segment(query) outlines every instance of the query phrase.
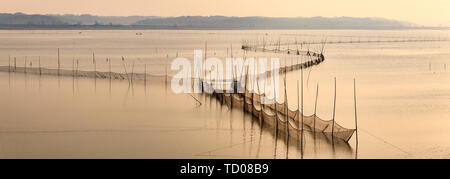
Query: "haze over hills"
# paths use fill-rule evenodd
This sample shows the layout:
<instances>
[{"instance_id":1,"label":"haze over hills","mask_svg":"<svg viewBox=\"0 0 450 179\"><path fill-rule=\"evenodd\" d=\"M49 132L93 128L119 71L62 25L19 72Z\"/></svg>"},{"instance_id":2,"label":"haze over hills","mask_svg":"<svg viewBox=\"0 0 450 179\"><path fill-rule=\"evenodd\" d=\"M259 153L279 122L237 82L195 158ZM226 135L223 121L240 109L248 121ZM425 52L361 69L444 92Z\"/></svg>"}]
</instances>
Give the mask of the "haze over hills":
<instances>
[{"instance_id":1,"label":"haze over hills","mask_svg":"<svg viewBox=\"0 0 450 179\"><path fill-rule=\"evenodd\" d=\"M312 17L308 18L302 17L289 18L277 17L237 17L215 16L192 16L170 17L146 16L129 16L125 17L115 16L74 15L40 15L36 14L30 15L21 13L9 14L0 14L0 28L5 29L14 29L41 28L50 29L55 28L82 29L86 28L93 29L97 28L104 29L400 29L423 28L434 28L432 27L424 27L405 22L380 18L369 18L339 17L330 18L322 17Z\"/></svg>"}]
</instances>

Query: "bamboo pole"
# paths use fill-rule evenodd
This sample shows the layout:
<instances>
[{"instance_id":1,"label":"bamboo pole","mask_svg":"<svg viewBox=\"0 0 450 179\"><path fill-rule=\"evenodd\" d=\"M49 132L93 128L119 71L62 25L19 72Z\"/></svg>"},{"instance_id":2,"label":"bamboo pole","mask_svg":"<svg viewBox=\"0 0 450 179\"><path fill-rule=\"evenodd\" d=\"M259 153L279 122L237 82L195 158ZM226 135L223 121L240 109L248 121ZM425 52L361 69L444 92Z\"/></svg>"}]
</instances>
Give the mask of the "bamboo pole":
<instances>
[{"instance_id":1,"label":"bamboo pole","mask_svg":"<svg viewBox=\"0 0 450 179\"><path fill-rule=\"evenodd\" d=\"M76 77L78 77L79 61L79 59L77 59L76 62Z\"/></svg>"},{"instance_id":2,"label":"bamboo pole","mask_svg":"<svg viewBox=\"0 0 450 179\"><path fill-rule=\"evenodd\" d=\"M207 51L207 41L205 41L205 48L204 59L203 66L204 64L206 68ZM206 76L206 69L204 69L203 72L203 80L204 78L203 82L205 80Z\"/></svg>"},{"instance_id":3,"label":"bamboo pole","mask_svg":"<svg viewBox=\"0 0 450 179\"><path fill-rule=\"evenodd\" d=\"M9 55L8 60L8 72L12 71L11 70L11 58Z\"/></svg>"},{"instance_id":4,"label":"bamboo pole","mask_svg":"<svg viewBox=\"0 0 450 179\"><path fill-rule=\"evenodd\" d=\"M263 119L262 121L262 116L263 106L261 102L261 93L259 85L259 79L260 79L258 75L257 77L257 79L256 83L258 91L258 95L259 93L258 97L260 98L260 102L261 110L260 109L258 117L260 121L260 125L262 125ZM276 94L275 96L275 103L276 101ZM275 112L276 110L276 104L275 106Z\"/></svg>"},{"instance_id":5,"label":"bamboo pole","mask_svg":"<svg viewBox=\"0 0 450 179\"><path fill-rule=\"evenodd\" d=\"M254 104L254 92L255 94L254 87L254 83L252 79L251 90L252 91L249 91L251 95L251 113L253 116Z\"/></svg>"},{"instance_id":6,"label":"bamboo pole","mask_svg":"<svg viewBox=\"0 0 450 179\"><path fill-rule=\"evenodd\" d=\"M230 44L230 57L233 58L233 51L232 44Z\"/></svg>"},{"instance_id":7,"label":"bamboo pole","mask_svg":"<svg viewBox=\"0 0 450 179\"><path fill-rule=\"evenodd\" d=\"M168 72L167 68L167 64L165 64L165 86L167 86L168 80L168 73L167 70Z\"/></svg>"},{"instance_id":8,"label":"bamboo pole","mask_svg":"<svg viewBox=\"0 0 450 179\"><path fill-rule=\"evenodd\" d=\"M275 115L275 142L274 140L275 145L274 158L276 158L277 141L278 137L278 117L277 100L276 87L277 86L273 85L274 89L274 97ZM266 98L266 90L265 92L266 83L267 79L265 79L264 82L264 95ZM261 111L261 115L264 111L264 104L260 103L262 104ZM275 80L273 77L273 82L275 85ZM267 78L267 76L265 77ZM262 103L262 100L261 101ZM262 117L263 119L263 116Z\"/></svg>"},{"instance_id":9,"label":"bamboo pole","mask_svg":"<svg viewBox=\"0 0 450 179\"><path fill-rule=\"evenodd\" d=\"M284 86L285 102L285 109L286 107L285 111L286 125L285 124L286 135L288 138L289 134L288 126L289 122L289 112L288 103L287 86L286 81L287 75L286 70L284 74ZM285 70L288 69L286 67L287 63L286 65L286 59L284 60L285 62Z\"/></svg>"},{"instance_id":10,"label":"bamboo pole","mask_svg":"<svg viewBox=\"0 0 450 179\"><path fill-rule=\"evenodd\" d=\"M246 101L247 89L247 83L248 71L248 67L247 65L245 77L244 80L245 78L244 91L244 99L243 108L245 114L246 111L246 103L247 105Z\"/></svg>"},{"instance_id":11,"label":"bamboo pole","mask_svg":"<svg viewBox=\"0 0 450 179\"><path fill-rule=\"evenodd\" d=\"M39 72L39 74L42 75L41 63L40 56L38 58Z\"/></svg>"},{"instance_id":12,"label":"bamboo pole","mask_svg":"<svg viewBox=\"0 0 450 179\"><path fill-rule=\"evenodd\" d=\"M125 73L126 76L129 83L130 84L131 84L128 72L127 73L127 69L124 61L125 60L123 56L122 58L122 62Z\"/></svg>"},{"instance_id":13,"label":"bamboo pole","mask_svg":"<svg viewBox=\"0 0 450 179\"><path fill-rule=\"evenodd\" d=\"M57 74L59 77L60 73L60 50L58 47L57 52L57 61L58 69Z\"/></svg>"},{"instance_id":14,"label":"bamboo pole","mask_svg":"<svg viewBox=\"0 0 450 179\"><path fill-rule=\"evenodd\" d=\"M135 61L134 59L132 65L131 78L131 82L133 85L134 73Z\"/></svg>"},{"instance_id":15,"label":"bamboo pole","mask_svg":"<svg viewBox=\"0 0 450 179\"><path fill-rule=\"evenodd\" d=\"M303 116L304 112L303 105L304 101L303 96L303 68L301 68L301 148L303 153L303 143L304 127L304 118Z\"/></svg>"},{"instance_id":16,"label":"bamboo pole","mask_svg":"<svg viewBox=\"0 0 450 179\"><path fill-rule=\"evenodd\" d=\"M74 79L75 75L75 59L72 59L72 76Z\"/></svg>"},{"instance_id":17,"label":"bamboo pole","mask_svg":"<svg viewBox=\"0 0 450 179\"><path fill-rule=\"evenodd\" d=\"M317 108L318 94L319 86L317 82L316 95L314 109L314 113L313 126L313 130L315 134L316 131L316 124Z\"/></svg>"},{"instance_id":18,"label":"bamboo pole","mask_svg":"<svg viewBox=\"0 0 450 179\"><path fill-rule=\"evenodd\" d=\"M108 58L109 66L109 78L112 79L111 65L111 60L112 59Z\"/></svg>"},{"instance_id":19,"label":"bamboo pole","mask_svg":"<svg viewBox=\"0 0 450 179\"><path fill-rule=\"evenodd\" d=\"M97 76L96 66L95 53L94 52L92 58L93 58L94 72L95 80Z\"/></svg>"},{"instance_id":20,"label":"bamboo pole","mask_svg":"<svg viewBox=\"0 0 450 179\"><path fill-rule=\"evenodd\" d=\"M276 127L276 131L278 131L278 114L277 103L277 99L276 86L274 85L273 84L274 88L274 99L275 113L275 117L276 121L275 119L276 125L275 125ZM273 79L273 83L275 84L275 79ZM263 108L261 108L261 111L263 111Z\"/></svg>"},{"instance_id":21,"label":"bamboo pole","mask_svg":"<svg viewBox=\"0 0 450 179\"><path fill-rule=\"evenodd\" d=\"M286 133L285 132L286 138L285 136L286 144L286 159L288 159L289 153L289 113L288 98L287 91L286 76L284 81L285 89L285 101L286 105L285 103L286 113L285 115L286 123L285 127Z\"/></svg>"},{"instance_id":22,"label":"bamboo pole","mask_svg":"<svg viewBox=\"0 0 450 179\"><path fill-rule=\"evenodd\" d=\"M25 56L24 69L24 73L28 72L26 71L27 69L26 70L27 66L27 56Z\"/></svg>"},{"instance_id":23,"label":"bamboo pole","mask_svg":"<svg viewBox=\"0 0 450 179\"><path fill-rule=\"evenodd\" d=\"M300 113L300 104L299 97L300 99L299 88L299 80L297 80L297 120L298 122L297 129L300 125L300 121L299 117ZM299 135L299 131L300 131L298 128L297 133L297 138Z\"/></svg>"},{"instance_id":24,"label":"bamboo pole","mask_svg":"<svg viewBox=\"0 0 450 179\"><path fill-rule=\"evenodd\" d=\"M336 100L336 76L334 79L334 100L333 111L332 126L332 142L334 145L334 136L335 120L335 116Z\"/></svg>"},{"instance_id":25,"label":"bamboo pole","mask_svg":"<svg viewBox=\"0 0 450 179\"><path fill-rule=\"evenodd\" d=\"M356 81L354 78L354 104L355 112L354 110L355 114L355 124L356 140L356 154L357 156L358 148L358 142L359 144L358 137L358 129L357 114L357 105L356 90Z\"/></svg>"},{"instance_id":26,"label":"bamboo pole","mask_svg":"<svg viewBox=\"0 0 450 179\"><path fill-rule=\"evenodd\" d=\"M144 67L144 84L146 87L147 83L147 64L145 64Z\"/></svg>"},{"instance_id":27,"label":"bamboo pole","mask_svg":"<svg viewBox=\"0 0 450 179\"><path fill-rule=\"evenodd\" d=\"M287 94L286 76L285 75L284 82L284 90L285 98L284 96L285 100L285 113L286 125L285 123L286 137L290 136L289 135L289 131L288 127L289 121L289 114Z\"/></svg>"},{"instance_id":28,"label":"bamboo pole","mask_svg":"<svg viewBox=\"0 0 450 179\"><path fill-rule=\"evenodd\" d=\"M234 89L235 91L234 86L234 65L232 60L232 70L231 68L232 72L232 77L231 81L233 82L231 82L232 88L232 92L230 94L230 105L232 110L233 103L233 99Z\"/></svg>"}]
</instances>

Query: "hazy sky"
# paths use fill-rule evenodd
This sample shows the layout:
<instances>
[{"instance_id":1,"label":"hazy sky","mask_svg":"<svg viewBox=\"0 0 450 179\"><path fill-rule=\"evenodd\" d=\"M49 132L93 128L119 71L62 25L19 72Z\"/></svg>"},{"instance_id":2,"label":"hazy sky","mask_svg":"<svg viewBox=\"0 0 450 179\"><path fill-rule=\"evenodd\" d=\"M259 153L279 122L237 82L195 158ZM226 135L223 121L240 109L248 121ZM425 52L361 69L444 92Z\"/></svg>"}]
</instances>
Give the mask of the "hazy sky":
<instances>
[{"instance_id":1,"label":"hazy sky","mask_svg":"<svg viewBox=\"0 0 450 179\"><path fill-rule=\"evenodd\" d=\"M89 14L111 16L145 15L166 16L203 15L247 16L302 17L320 16L329 17L343 16L364 17L381 17L402 20L424 25L445 25L450 26L450 0L1 0L0 12L9 13L17 12L47 14Z\"/></svg>"}]
</instances>

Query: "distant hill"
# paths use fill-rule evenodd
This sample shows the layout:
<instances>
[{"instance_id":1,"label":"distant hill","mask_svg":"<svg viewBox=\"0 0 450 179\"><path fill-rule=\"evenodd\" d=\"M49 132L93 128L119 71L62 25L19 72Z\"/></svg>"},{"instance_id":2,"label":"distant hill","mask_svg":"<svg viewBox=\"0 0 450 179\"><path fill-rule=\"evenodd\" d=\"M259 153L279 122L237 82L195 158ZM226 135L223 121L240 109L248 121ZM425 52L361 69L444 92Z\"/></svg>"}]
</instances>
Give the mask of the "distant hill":
<instances>
[{"instance_id":1,"label":"distant hill","mask_svg":"<svg viewBox=\"0 0 450 179\"><path fill-rule=\"evenodd\" d=\"M81 15L31 15L20 13L16 13L14 14L0 14L0 24L5 25L66 25L112 25L131 25L139 21L147 19L156 18L152 16L130 16L126 17L114 16L95 16L87 14Z\"/></svg>"},{"instance_id":2,"label":"distant hill","mask_svg":"<svg viewBox=\"0 0 450 179\"><path fill-rule=\"evenodd\" d=\"M17 13L13 14L0 14L0 25L66 25L67 23L59 18L50 16L42 15L28 15L20 13Z\"/></svg>"},{"instance_id":3,"label":"distant hill","mask_svg":"<svg viewBox=\"0 0 450 179\"><path fill-rule=\"evenodd\" d=\"M158 17L150 16L129 16L125 17L117 16L95 16L87 14L83 14L85 15L51 15L51 16L59 19L70 24L89 25L100 24L107 25L111 24L116 25L131 25L136 23L136 22L148 19L156 18Z\"/></svg>"},{"instance_id":4,"label":"distant hill","mask_svg":"<svg viewBox=\"0 0 450 179\"><path fill-rule=\"evenodd\" d=\"M218 29L226 28L227 29L387 29L410 28L414 26L409 23L399 21L377 18L364 18L342 17L333 18L317 17L305 18L301 17L293 18L254 17L236 17L214 16L207 17L201 16L185 16L181 17L157 18L143 20L136 23L138 25L162 26L182 28Z\"/></svg>"},{"instance_id":5,"label":"distant hill","mask_svg":"<svg viewBox=\"0 0 450 179\"><path fill-rule=\"evenodd\" d=\"M96 16L87 14L83 15L44 15L34 14L30 15L21 13L10 14L0 13L0 29L433 29L438 28L442 29L442 27L424 27L405 22L380 18L335 17L336 18L316 17L306 18L302 17L288 18L262 17L237 17L215 16L192 16L170 17L146 16L129 16L125 17L117 16ZM448 27L443 28L448 30Z\"/></svg>"}]
</instances>

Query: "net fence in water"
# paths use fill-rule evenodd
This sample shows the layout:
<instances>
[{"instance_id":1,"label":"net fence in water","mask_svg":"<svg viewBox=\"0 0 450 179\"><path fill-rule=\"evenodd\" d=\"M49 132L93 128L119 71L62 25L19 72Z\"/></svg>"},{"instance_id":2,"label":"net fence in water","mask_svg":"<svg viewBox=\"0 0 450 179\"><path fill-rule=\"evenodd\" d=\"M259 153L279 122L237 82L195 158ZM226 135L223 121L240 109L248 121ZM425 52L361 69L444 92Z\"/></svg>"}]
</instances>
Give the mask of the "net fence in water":
<instances>
[{"instance_id":1,"label":"net fence in water","mask_svg":"<svg viewBox=\"0 0 450 179\"><path fill-rule=\"evenodd\" d=\"M300 113L300 106L298 109L294 110L289 109L287 103L278 103L275 98L265 100L276 101L272 104L263 104L261 101L262 97L268 97L263 93L250 92L247 88L247 81L248 75L244 75L241 80L245 79L245 88L244 93L216 93L213 82L203 82L203 88L207 91L213 91L212 95L219 99L223 103L232 107L243 108L244 111L250 113L264 124L286 133L293 137L299 137L298 132L307 131L315 133L321 133L333 139L336 138L348 142L351 138L356 129L351 129L343 127L332 120L326 120L319 117L315 114L308 116ZM281 74L310 67L319 64L325 60L323 54L311 52L307 51L306 55L313 58L303 63L295 64L279 68L278 71ZM232 81L232 85L237 89L235 85L241 82L234 80L228 80L228 84ZM270 76L272 71L267 71L265 75Z\"/></svg>"},{"instance_id":2,"label":"net fence in water","mask_svg":"<svg viewBox=\"0 0 450 179\"><path fill-rule=\"evenodd\" d=\"M316 132L320 132L328 136L348 142L356 130L345 128L336 123L331 120L325 120L314 114L309 116L302 115L299 109L295 110L290 110L286 103L264 104L261 103L261 98L267 96L263 94L252 93L246 89L244 93L211 93L222 102L230 106L238 107L242 107L244 111L250 113L265 124L285 132L294 137L298 137L298 132L305 131ZM106 78L124 80L147 80L147 77L164 77L167 83L169 75L167 73L164 75L130 73L104 72L93 71L69 70L52 69L42 68L31 68L23 67L1 66L0 71L19 72L46 75L55 75L79 77L85 77ZM307 51L306 55L313 58L303 63L278 68L279 73L284 73L313 66L319 64L325 60L322 53L316 53ZM210 88L209 91L215 91L212 83L203 82L204 88ZM270 75L271 71L268 71L266 75ZM247 79L247 76L242 77Z\"/></svg>"},{"instance_id":3,"label":"net fence in water","mask_svg":"<svg viewBox=\"0 0 450 179\"><path fill-rule=\"evenodd\" d=\"M263 104L261 102L261 98L266 96L264 94L250 93L247 89L244 93L212 93L212 95L219 99L223 103L232 107L241 108L246 112L250 113L264 124L277 129L282 132L286 132L293 137L298 137L298 132L306 131L322 133L330 137L340 139L346 142L350 140L355 130L346 128L338 124L332 120L325 120L314 114L309 116L302 115L299 109L295 110L289 109L285 103ZM206 85L203 87L212 88L211 85ZM334 129L332 128L334 123ZM302 121L302 116L303 118L303 124Z\"/></svg>"}]
</instances>

